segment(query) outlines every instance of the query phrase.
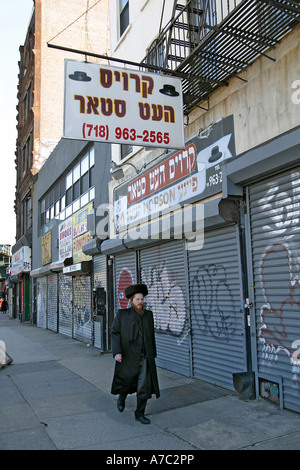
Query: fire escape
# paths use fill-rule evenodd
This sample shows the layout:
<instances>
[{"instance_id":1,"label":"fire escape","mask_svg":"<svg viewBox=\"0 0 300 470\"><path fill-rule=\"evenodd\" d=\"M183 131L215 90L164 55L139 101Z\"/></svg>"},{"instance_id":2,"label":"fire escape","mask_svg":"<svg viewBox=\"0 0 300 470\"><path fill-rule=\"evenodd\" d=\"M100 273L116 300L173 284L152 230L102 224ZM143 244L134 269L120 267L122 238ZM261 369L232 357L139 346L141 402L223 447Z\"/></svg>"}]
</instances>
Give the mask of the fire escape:
<instances>
[{"instance_id":1,"label":"fire escape","mask_svg":"<svg viewBox=\"0 0 300 470\"><path fill-rule=\"evenodd\" d=\"M158 67L163 73L169 73L182 77L184 111L186 115L195 105L208 110L209 104L209 97L213 90L222 85L226 85L231 77L245 81L240 74L261 54L273 62L272 51L282 38L286 34L298 25L300 21L300 0L174 0L172 18L160 33L149 48L147 55L141 63L141 67L146 68L150 66Z\"/></svg>"}]
</instances>

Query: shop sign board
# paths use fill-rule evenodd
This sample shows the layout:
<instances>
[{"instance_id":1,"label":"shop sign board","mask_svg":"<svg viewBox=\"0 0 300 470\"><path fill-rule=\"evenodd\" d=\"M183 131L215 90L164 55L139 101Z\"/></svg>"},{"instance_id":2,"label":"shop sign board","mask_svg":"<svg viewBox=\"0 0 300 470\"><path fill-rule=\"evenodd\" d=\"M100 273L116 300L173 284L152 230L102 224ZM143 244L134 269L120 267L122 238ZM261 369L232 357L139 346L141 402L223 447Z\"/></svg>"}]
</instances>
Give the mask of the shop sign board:
<instances>
[{"instance_id":1,"label":"shop sign board","mask_svg":"<svg viewBox=\"0 0 300 470\"><path fill-rule=\"evenodd\" d=\"M92 238L89 231L87 229L87 218L88 214L92 212L93 206L92 202L86 206L82 209L73 215L72 235L73 239L73 263L77 263L83 261L87 261L92 259L92 257L83 253L82 246Z\"/></svg>"},{"instance_id":2,"label":"shop sign board","mask_svg":"<svg viewBox=\"0 0 300 470\"><path fill-rule=\"evenodd\" d=\"M125 230L130 226L137 224L168 210L172 207L202 200L222 191L222 163L235 155L233 117L229 116L214 125L209 134L204 136L199 134L188 141L184 149L171 154L149 169L131 180L117 187L114 192L114 220L116 233Z\"/></svg>"},{"instance_id":3,"label":"shop sign board","mask_svg":"<svg viewBox=\"0 0 300 470\"><path fill-rule=\"evenodd\" d=\"M82 251L82 246L92 238L87 228L87 217L93 208L93 203L90 203L60 224L58 229L59 241L59 259L62 260L73 257L73 263L77 263L83 261L88 261L92 259L92 257L84 254Z\"/></svg>"},{"instance_id":4,"label":"shop sign board","mask_svg":"<svg viewBox=\"0 0 300 470\"><path fill-rule=\"evenodd\" d=\"M65 63L64 120L64 138L134 145L148 147L159 147L175 149L184 149L184 134L182 84L180 78L156 73L143 72L132 69L118 68L101 64L81 62L67 59Z\"/></svg>"},{"instance_id":5,"label":"shop sign board","mask_svg":"<svg viewBox=\"0 0 300 470\"><path fill-rule=\"evenodd\" d=\"M43 266L47 264L51 263L52 259L52 232L51 230L46 233L46 234L42 236L42 264Z\"/></svg>"},{"instance_id":6,"label":"shop sign board","mask_svg":"<svg viewBox=\"0 0 300 470\"><path fill-rule=\"evenodd\" d=\"M81 271L81 263L77 263L63 268L63 273L66 274L70 274L75 273Z\"/></svg>"},{"instance_id":7,"label":"shop sign board","mask_svg":"<svg viewBox=\"0 0 300 470\"><path fill-rule=\"evenodd\" d=\"M64 259L72 257L73 235L73 221L72 216L64 221L59 225L58 234L59 232L59 259L64 260Z\"/></svg>"},{"instance_id":8,"label":"shop sign board","mask_svg":"<svg viewBox=\"0 0 300 470\"><path fill-rule=\"evenodd\" d=\"M22 272L27 272L27 273L31 271L31 248L28 246L24 246L21 248L13 254L12 253L11 275L12 276L20 274Z\"/></svg>"}]
</instances>

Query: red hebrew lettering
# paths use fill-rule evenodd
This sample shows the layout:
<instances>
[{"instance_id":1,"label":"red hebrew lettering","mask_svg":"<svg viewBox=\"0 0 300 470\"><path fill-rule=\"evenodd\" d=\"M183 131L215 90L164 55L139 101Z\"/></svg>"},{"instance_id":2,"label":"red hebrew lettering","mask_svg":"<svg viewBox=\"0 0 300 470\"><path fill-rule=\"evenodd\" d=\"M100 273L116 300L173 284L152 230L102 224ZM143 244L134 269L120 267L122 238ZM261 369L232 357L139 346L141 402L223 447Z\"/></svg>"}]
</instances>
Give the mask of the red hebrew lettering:
<instances>
[{"instance_id":1,"label":"red hebrew lettering","mask_svg":"<svg viewBox=\"0 0 300 470\"><path fill-rule=\"evenodd\" d=\"M126 103L124 100L120 100L116 99L117 100L114 100L115 113L117 117L121 117L121 118L125 116L126 114Z\"/></svg>"},{"instance_id":2,"label":"red hebrew lettering","mask_svg":"<svg viewBox=\"0 0 300 470\"><path fill-rule=\"evenodd\" d=\"M112 85L112 80L113 82L112 75L112 71L108 69L104 69L100 68L100 84L105 88L110 88Z\"/></svg>"},{"instance_id":3,"label":"red hebrew lettering","mask_svg":"<svg viewBox=\"0 0 300 470\"><path fill-rule=\"evenodd\" d=\"M120 76L120 72L118 71L114 71L115 79L116 81L120 82L120 78L121 80Z\"/></svg>"},{"instance_id":4,"label":"red hebrew lettering","mask_svg":"<svg viewBox=\"0 0 300 470\"><path fill-rule=\"evenodd\" d=\"M106 116L111 116L113 111L113 104L111 99L110 98L104 99L106 98L100 98L101 106L101 113Z\"/></svg>"},{"instance_id":5,"label":"red hebrew lettering","mask_svg":"<svg viewBox=\"0 0 300 470\"><path fill-rule=\"evenodd\" d=\"M123 87L124 91L128 91L129 87L128 82L129 84L128 76L127 72L122 72L123 83Z\"/></svg>"},{"instance_id":6,"label":"red hebrew lettering","mask_svg":"<svg viewBox=\"0 0 300 470\"><path fill-rule=\"evenodd\" d=\"M140 79L139 75L132 73L130 73L130 78L135 80L135 91L139 93L140 93L141 88L140 85Z\"/></svg>"},{"instance_id":7,"label":"red hebrew lettering","mask_svg":"<svg viewBox=\"0 0 300 470\"><path fill-rule=\"evenodd\" d=\"M158 105L152 104L152 115L153 113L152 120L155 121L161 121L163 117L163 110L162 105Z\"/></svg>"},{"instance_id":8,"label":"red hebrew lettering","mask_svg":"<svg viewBox=\"0 0 300 470\"><path fill-rule=\"evenodd\" d=\"M83 96L79 95L74 95L74 100L78 100L80 103L80 113L85 113L85 100Z\"/></svg>"},{"instance_id":9,"label":"red hebrew lettering","mask_svg":"<svg viewBox=\"0 0 300 470\"><path fill-rule=\"evenodd\" d=\"M96 97L87 96L88 101L87 104L87 114L91 114L94 113L95 115L99 115L99 112L97 108L98 108L99 104L99 99Z\"/></svg>"},{"instance_id":10,"label":"red hebrew lettering","mask_svg":"<svg viewBox=\"0 0 300 470\"><path fill-rule=\"evenodd\" d=\"M150 118L150 105L147 103L143 103L139 102L138 104L139 108L139 114L141 119L145 120L149 120Z\"/></svg>"},{"instance_id":11,"label":"red hebrew lettering","mask_svg":"<svg viewBox=\"0 0 300 470\"><path fill-rule=\"evenodd\" d=\"M165 122L170 122L174 123L175 121L175 113L173 107L165 105L164 108Z\"/></svg>"},{"instance_id":12,"label":"red hebrew lettering","mask_svg":"<svg viewBox=\"0 0 300 470\"><path fill-rule=\"evenodd\" d=\"M147 98L148 94L152 94L152 93L154 86L154 81L152 77L144 76L143 74L142 79L142 94L143 98Z\"/></svg>"}]
</instances>

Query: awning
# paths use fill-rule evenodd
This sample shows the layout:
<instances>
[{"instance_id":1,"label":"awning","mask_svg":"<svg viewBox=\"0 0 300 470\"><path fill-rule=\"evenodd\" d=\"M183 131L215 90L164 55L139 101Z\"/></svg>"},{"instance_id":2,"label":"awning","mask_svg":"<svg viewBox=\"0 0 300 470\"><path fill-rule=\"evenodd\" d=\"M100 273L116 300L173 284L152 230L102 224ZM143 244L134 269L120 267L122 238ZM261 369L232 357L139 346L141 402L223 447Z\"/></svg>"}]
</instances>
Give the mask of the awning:
<instances>
[{"instance_id":1,"label":"awning","mask_svg":"<svg viewBox=\"0 0 300 470\"><path fill-rule=\"evenodd\" d=\"M38 268L35 269L30 272L30 276L33 277L39 277L47 275L53 272L55 272L62 271L64 267L64 261L57 261L48 265Z\"/></svg>"},{"instance_id":2,"label":"awning","mask_svg":"<svg viewBox=\"0 0 300 470\"><path fill-rule=\"evenodd\" d=\"M93 255L101 253L101 246L102 240L101 240L97 237L98 238L93 238L93 239L85 243L82 247L82 252L87 255Z\"/></svg>"},{"instance_id":3,"label":"awning","mask_svg":"<svg viewBox=\"0 0 300 470\"><path fill-rule=\"evenodd\" d=\"M16 244L12 246L12 254L16 253L16 252L24 246L32 247L32 236L30 233L26 233L26 235L23 235L16 243Z\"/></svg>"}]
</instances>

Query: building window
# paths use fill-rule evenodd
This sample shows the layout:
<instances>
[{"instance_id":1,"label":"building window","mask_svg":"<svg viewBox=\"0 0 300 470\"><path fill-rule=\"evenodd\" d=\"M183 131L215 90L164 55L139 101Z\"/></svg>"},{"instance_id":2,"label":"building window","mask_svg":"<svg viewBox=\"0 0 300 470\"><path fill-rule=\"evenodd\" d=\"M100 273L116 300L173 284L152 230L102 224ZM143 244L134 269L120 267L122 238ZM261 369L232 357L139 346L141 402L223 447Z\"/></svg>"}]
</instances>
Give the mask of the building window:
<instances>
[{"instance_id":1,"label":"building window","mask_svg":"<svg viewBox=\"0 0 300 470\"><path fill-rule=\"evenodd\" d=\"M129 0L119 0L120 14L120 37L122 36L129 24Z\"/></svg>"},{"instance_id":2,"label":"building window","mask_svg":"<svg viewBox=\"0 0 300 470\"><path fill-rule=\"evenodd\" d=\"M30 135L27 139L23 147L22 148L22 162L23 176L24 176L26 172L30 169L31 165L32 144L32 135Z\"/></svg>"},{"instance_id":3,"label":"building window","mask_svg":"<svg viewBox=\"0 0 300 470\"><path fill-rule=\"evenodd\" d=\"M131 145L125 144L121 144L121 159L124 159L126 157L132 152L133 148Z\"/></svg>"},{"instance_id":4,"label":"building window","mask_svg":"<svg viewBox=\"0 0 300 470\"><path fill-rule=\"evenodd\" d=\"M23 214L22 220L23 224L23 234L26 234L26 232L30 231L31 225L31 197L29 196L23 200L22 208L23 208Z\"/></svg>"},{"instance_id":5,"label":"building window","mask_svg":"<svg viewBox=\"0 0 300 470\"><path fill-rule=\"evenodd\" d=\"M23 103L23 112L24 120L23 124L24 124L26 120L28 115L30 112L33 105L33 82L31 81L26 92Z\"/></svg>"},{"instance_id":6,"label":"building window","mask_svg":"<svg viewBox=\"0 0 300 470\"><path fill-rule=\"evenodd\" d=\"M93 200L95 196L94 185L94 148L91 148L75 165L68 174L58 181L52 189L48 191L44 197L40 202L40 224L42 233L54 223L53 220L61 221L70 216L79 209Z\"/></svg>"}]
</instances>

